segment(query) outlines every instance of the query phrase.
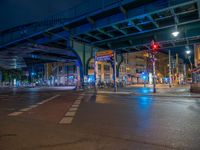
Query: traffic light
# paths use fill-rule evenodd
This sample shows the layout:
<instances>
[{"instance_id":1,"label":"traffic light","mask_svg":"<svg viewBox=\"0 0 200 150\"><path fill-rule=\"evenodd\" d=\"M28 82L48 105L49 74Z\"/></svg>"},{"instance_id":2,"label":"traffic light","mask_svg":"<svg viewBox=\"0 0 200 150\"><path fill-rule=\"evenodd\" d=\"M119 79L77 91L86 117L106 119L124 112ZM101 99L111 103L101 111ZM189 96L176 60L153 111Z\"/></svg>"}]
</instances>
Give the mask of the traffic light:
<instances>
[{"instance_id":1,"label":"traffic light","mask_svg":"<svg viewBox=\"0 0 200 150\"><path fill-rule=\"evenodd\" d=\"M158 51L160 48L160 46L158 42L152 41L151 44L150 49L151 47L151 52L154 54L158 53Z\"/></svg>"}]
</instances>

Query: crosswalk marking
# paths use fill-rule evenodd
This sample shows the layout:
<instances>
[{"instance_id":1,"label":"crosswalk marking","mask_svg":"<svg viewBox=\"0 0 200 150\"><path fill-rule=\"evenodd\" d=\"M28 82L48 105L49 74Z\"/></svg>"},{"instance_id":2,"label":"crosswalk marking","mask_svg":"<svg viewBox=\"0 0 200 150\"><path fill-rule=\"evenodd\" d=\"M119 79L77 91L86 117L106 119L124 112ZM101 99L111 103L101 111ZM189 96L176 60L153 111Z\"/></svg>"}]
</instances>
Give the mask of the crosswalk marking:
<instances>
[{"instance_id":1,"label":"crosswalk marking","mask_svg":"<svg viewBox=\"0 0 200 150\"><path fill-rule=\"evenodd\" d=\"M62 120L58 123L63 124L68 124L72 123L73 117L66 117L62 118Z\"/></svg>"},{"instance_id":2,"label":"crosswalk marking","mask_svg":"<svg viewBox=\"0 0 200 150\"><path fill-rule=\"evenodd\" d=\"M68 110L71 111L77 111L78 108L74 108L72 107Z\"/></svg>"},{"instance_id":3,"label":"crosswalk marking","mask_svg":"<svg viewBox=\"0 0 200 150\"><path fill-rule=\"evenodd\" d=\"M76 111L77 111L82 99L84 95L80 96L79 96L73 104L69 110L61 120L59 123L62 124L71 124L74 117L75 117L76 113Z\"/></svg>"},{"instance_id":4,"label":"crosswalk marking","mask_svg":"<svg viewBox=\"0 0 200 150\"><path fill-rule=\"evenodd\" d=\"M76 102L74 104L78 105L82 102Z\"/></svg>"},{"instance_id":5,"label":"crosswalk marking","mask_svg":"<svg viewBox=\"0 0 200 150\"><path fill-rule=\"evenodd\" d=\"M80 106L77 104L73 104L72 107L75 108Z\"/></svg>"},{"instance_id":6,"label":"crosswalk marking","mask_svg":"<svg viewBox=\"0 0 200 150\"><path fill-rule=\"evenodd\" d=\"M74 111L70 112L70 111L66 113L65 116L72 116L70 117L75 116L76 112Z\"/></svg>"}]
</instances>

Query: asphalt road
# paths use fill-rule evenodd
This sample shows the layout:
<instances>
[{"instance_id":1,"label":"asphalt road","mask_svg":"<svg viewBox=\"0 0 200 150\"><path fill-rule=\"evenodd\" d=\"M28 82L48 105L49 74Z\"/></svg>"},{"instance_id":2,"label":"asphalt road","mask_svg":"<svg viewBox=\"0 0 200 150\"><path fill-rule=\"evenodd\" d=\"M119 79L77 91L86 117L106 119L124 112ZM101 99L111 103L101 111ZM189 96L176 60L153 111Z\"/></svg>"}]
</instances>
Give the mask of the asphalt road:
<instances>
[{"instance_id":1,"label":"asphalt road","mask_svg":"<svg viewBox=\"0 0 200 150\"><path fill-rule=\"evenodd\" d=\"M91 92L72 91L62 88L47 89L41 88L30 89L12 90L1 90L0 99L0 149L3 150L87 150L132 150L142 149L162 150L173 149L200 150L200 99L196 98L169 96L169 97L126 94L95 94Z\"/></svg>"}]
</instances>

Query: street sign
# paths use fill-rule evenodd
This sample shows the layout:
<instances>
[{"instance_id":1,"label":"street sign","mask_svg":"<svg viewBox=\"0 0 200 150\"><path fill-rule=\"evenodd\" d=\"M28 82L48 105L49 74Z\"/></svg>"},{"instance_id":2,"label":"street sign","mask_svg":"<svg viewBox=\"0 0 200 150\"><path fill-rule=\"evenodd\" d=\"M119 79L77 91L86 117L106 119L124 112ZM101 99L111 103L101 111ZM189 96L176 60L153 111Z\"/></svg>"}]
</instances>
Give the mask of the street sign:
<instances>
[{"instance_id":1,"label":"street sign","mask_svg":"<svg viewBox=\"0 0 200 150\"><path fill-rule=\"evenodd\" d=\"M108 61L112 59L114 55L114 52L111 50L104 50L106 51L102 51L96 52L96 61Z\"/></svg>"},{"instance_id":2,"label":"street sign","mask_svg":"<svg viewBox=\"0 0 200 150\"><path fill-rule=\"evenodd\" d=\"M106 51L102 51L96 52L96 57L109 56L113 56L113 54L114 54L112 50L104 50Z\"/></svg>"}]
</instances>

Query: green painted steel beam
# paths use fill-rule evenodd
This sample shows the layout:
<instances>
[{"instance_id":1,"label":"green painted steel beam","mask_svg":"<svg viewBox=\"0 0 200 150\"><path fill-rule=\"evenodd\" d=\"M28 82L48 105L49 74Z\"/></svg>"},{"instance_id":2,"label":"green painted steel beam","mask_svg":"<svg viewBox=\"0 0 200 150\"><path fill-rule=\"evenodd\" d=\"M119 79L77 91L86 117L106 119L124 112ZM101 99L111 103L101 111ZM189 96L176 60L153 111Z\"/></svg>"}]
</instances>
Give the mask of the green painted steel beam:
<instances>
[{"instance_id":1,"label":"green painted steel beam","mask_svg":"<svg viewBox=\"0 0 200 150\"><path fill-rule=\"evenodd\" d=\"M100 41L101 40L102 40L100 37L93 35L90 33L86 33L86 35L87 35Z\"/></svg>"},{"instance_id":2,"label":"green painted steel beam","mask_svg":"<svg viewBox=\"0 0 200 150\"><path fill-rule=\"evenodd\" d=\"M118 31L125 35L127 35L127 33L123 30L119 29L116 25L112 25L113 28Z\"/></svg>"},{"instance_id":3,"label":"green painted steel beam","mask_svg":"<svg viewBox=\"0 0 200 150\"><path fill-rule=\"evenodd\" d=\"M151 15L147 15L147 16L151 22L155 25L156 28L159 28L159 26L155 20L153 19Z\"/></svg>"},{"instance_id":4,"label":"green painted steel beam","mask_svg":"<svg viewBox=\"0 0 200 150\"><path fill-rule=\"evenodd\" d=\"M147 33L143 35L132 36L116 40L114 40L111 42L110 43L112 44L113 48L122 48L125 46L117 46L121 44L118 43L121 43L126 42L130 40L132 41L132 45L142 45L150 43L152 39L154 39L155 35L157 37L157 41L172 41L172 42L177 40L180 39L189 39L195 37L200 37L200 25L199 27L200 22L200 21L198 22L184 25L179 28L182 33L180 33L180 36L176 39L171 36L171 34L173 27L171 28L165 29L158 31L153 31L149 33ZM101 43L102 45L105 43ZM100 45L99 45L97 46L102 46ZM131 47L129 46L128 46L126 47ZM185 33L184 31L185 29Z\"/></svg>"},{"instance_id":5,"label":"green painted steel beam","mask_svg":"<svg viewBox=\"0 0 200 150\"><path fill-rule=\"evenodd\" d=\"M144 37L149 35L153 36L155 32L156 33L160 33L164 32L165 33L161 36L164 38L166 38L166 35L171 35L172 29L173 27L174 29L174 25L170 25L165 27L160 27L158 31L157 27L156 29L152 29L151 31L143 31L142 33L138 32L140 33L134 33L120 36L116 37L115 37L111 39L102 40L97 42L93 42L92 44L97 45L103 45L105 43L114 41L118 41L118 42L125 39L131 39L135 37ZM196 19L198 20L191 21L180 23L179 24L179 28L182 28L183 31L185 31L192 28L196 27L200 27L199 26L200 19ZM167 33L165 32L167 29ZM198 32L197 34L199 34Z\"/></svg>"},{"instance_id":6,"label":"green painted steel beam","mask_svg":"<svg viewBox=\"0 0 200 150\"><path fill-rule=\"evenodd\" d=\"M115 37L111 34L109 33L108 33L101 29L98 29L96 30L103 34L109 36L111 38Z\"/></svg>"}]
</instances>

